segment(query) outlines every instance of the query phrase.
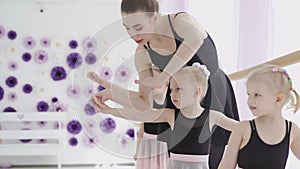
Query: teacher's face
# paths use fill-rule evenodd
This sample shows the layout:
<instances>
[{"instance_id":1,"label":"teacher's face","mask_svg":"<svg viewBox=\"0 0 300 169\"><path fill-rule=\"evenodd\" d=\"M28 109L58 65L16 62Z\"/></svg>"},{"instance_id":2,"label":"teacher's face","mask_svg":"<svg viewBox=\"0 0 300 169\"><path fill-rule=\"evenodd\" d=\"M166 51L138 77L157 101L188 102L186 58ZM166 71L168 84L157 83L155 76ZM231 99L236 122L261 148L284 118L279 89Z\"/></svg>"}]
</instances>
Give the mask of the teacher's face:
<instances>
[{"instance_id":1,"label":"teacher's face","mask_svg":"<svg viewBox=\"0 0 300 169\"><path fill-rule=\"evenodd\" d=\"M126 13L122 13L122 18L123 24L126 29L126 30L130 36L134 41L140 45L143 45L147 43L151 38L155 30L155 27L156 13L150 15L149 13L141 12L137 12L135 13L129 13L131 14Z\"/></svg>"}]
</instances>

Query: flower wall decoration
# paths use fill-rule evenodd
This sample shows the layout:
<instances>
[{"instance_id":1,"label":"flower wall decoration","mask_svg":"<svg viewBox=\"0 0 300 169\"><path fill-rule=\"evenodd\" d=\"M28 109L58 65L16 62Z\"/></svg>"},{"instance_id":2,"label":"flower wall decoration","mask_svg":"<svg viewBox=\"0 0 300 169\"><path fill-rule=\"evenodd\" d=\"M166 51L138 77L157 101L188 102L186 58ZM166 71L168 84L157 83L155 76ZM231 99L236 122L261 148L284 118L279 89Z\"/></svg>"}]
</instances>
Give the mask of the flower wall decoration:
<instances>
[{"instance_id":1,"label":"flower wall decoration","mask_svg":"<svg viewBox=\"0 0 300 169\"><path fill-rule=\"evenodd\" d=\"M131 73L130 68L125 65L122 65L117 69L116 74L117 75L115 75L119 83L120 82L126 82L130 79Z\"/></svg>"},{"instance_id":2,"label":"flower wall decoration","mask_svg":"<svg viewBox=\"0 0 300 169\"><path fill-rule=\"evenodd\" d=\"M4 37L5 33L5 30L3 26L1 24L0 27L0 38Z\"/></svg>"},{"instance_id":3,"label":"flower wall decoration","mask_svg":"<svg viewBox=\"0 0 300 169\"><path fill-rule=\"evenodd\" d=\"M68 132L74 135L78 134L82 130L82 126L80 122L77 120L72 120L67 124L67 128Z\"/></svg>"},{"instance_id":4,"label":"flower wall decoration","mask_svg":"<svg viewBox=\"0 0 300 169\"><path fill-rule=\"evenodd\" d=\"M7 107L2 111L5 112L17 112L16 109L15 109L12 107Z\"/></svg>"},{"instance_id":5,"label":"flower wall decoration","mask_svg":"<svg viewBox=\"0 0 300 169\"><path fill-rule=\"evenodd\" d=\"M7 35L10 40L15 40L17 38L17 34L14 30L10 30Z\"/></svg>"},{"instance_id":6,"label":"flower wall decoration","mask_svg":"<svg viewBox=\"0 0 300 169\"><path fill-rule=\"evenodd\" d=\"M51 44L51 42L49 38L43 37L45 38L41 38L40 42L41 46L45 47L49 47Z\"/></svg>"},{"instance_id":7,"label":"flower wall decoration","mask_svg":"<svg viewBox=\"0 0 300 169\"><path fill-rule=\"evenodd\" d=\"M9 76L6 80L6 85L11 88L15 87L18 83L17 78L13 76Z\"/></svg>"},{"instance_id":8,"label":"flower wall decoration","mask_svg":"<svg viewBox=\"0 0 300 169\"><path fill-rule=\"evenodd\" d=\"M84 147L93 148L99 142L104 141L99 134L99 130L106 134L115 133L118 120L113 118L99 119L95 108L87 101L93 94L106 88L99 84L89 81L85 76L88 70L94 70L104 79L109 80L115 77L120 82L126 82L131 74L130 69L125 65L120 66L116 71L115 65L106 63L111 60L109 56L101 60L105 51L99 48L98 44L103 44L93 37L83 38L75 37L70 39L57 41L50 36L46 35L39 37L33 34L24 36L18 31L11 29L6 29L0 24L0 43L8 43L10 46L3 48L0 44L0 57L7 54L9 59L0 60L1 67L7 72L0 77L4 77L0 85L0 108L2 112L13 112L34 111L35 113L52 112L67 112L71 119L61 126L65 127L70 135L68 139L69 146L74 147L78 146L80 141ZM47 123L43 120L35 123L29 122L25 122L19 125L26 126L25 130L30 130L32 126L42 128L58 128L59 124L56 122ZM49 142L43 138L38 140L25 139L21 139L20 143L28 143L34 141L41 144ZM130 129L126 132L122 132L124 136L123 140L124 144L128 138L134 137L134 132ZM74 113L82 113L82 117L85 117L91 120L80 121L74 117ZM75 107L75 109L71 109L71 104L75 99L81 101ZM78 82L73 79L79 78ZM118 140L115 144L120 144ZM112 137L111 139L116 140Z\"/></svg>"},{"instance_id":9,"label":"flower wall decoration","mask_svg":"<svg viewBox=\"0 0 300 169\"><path fill-rule=\"evenodd\" d=\"M44 50L39 50L35 53L34 58L36 63L41 64L45 64L48 60L48 53Z\"/></svg>"},{"instance_id":10,"label":"flower wall decoration","mask_svg":"<svg viewBox=\"0 0 300 169\"><path fill-rule=\"evenodd\" d=\"M82 58L80 54L76 52L69 54L67 58L67 62L68 66L72 69L75 69L80 67L82 63Z\"/></svg>"},{"instance_id":11,"label":"flower wall decoration","mask_svg":"<svg viewBox=\"0 0 300 169\"><path fill-rule=\"evenodd\" d=\"M116 127L116 125L115 121L111 118L107 118L105 119L102 121L101 121L100 125L100 129L105 133L110 133L114 131Z\"/></svg>"},{"instance_id":12,"label":"flower wall decoration","mask_svg":"<svg viewBox=\"0 0 300 169\"><path fill-rule=\"evenodd\" d=\"M55 81L58 81L66 79L67 75L66 71L65 71L64 67L60 66L57 66L53 67L50 74L51 78Z\"/></svg>"},{"instance_id":13,"label":"flower wall decoration","mask_svg":"<svg viewBox=\"0 0 300 169\"><path fill-rule=\"evenodd\" d=\"M73 137L72 136L69 140L69 145L73 147L77 146L78 145L78 141L77 138Z\"/></svg>"},{"instance_id":14,"label":"flower wall decoration","mask_svg":"<svg viewBox=\"0 0 300 169\"><path fill-rule=\"evenodd\" d=\"M76 49L78 45L78 42L75 40L71 40L69 43L69 47L72 49Z\"/></svg>"},{"instance_id":15,"label":"flower wall decoration","mask_svg":"<svg viewBox=\"0 0 300 169\"><path fill-rule=\"evenodd\" d=\"M44 101L41 101L37 103L37 111L42 112L47 112L49 108L49 107L48 103Z\"/></svg>"},{"instance_id":16,"label":"flower wall decoration","mask_svg":"<svg viewBox=\"0 0 300 169\"><path fill-rule=\"evenodd\" d=\"M26 49L33 49L34 48L36 43L34 38L30 36L25 38L24 37L23 44Z\"/></svg>"},{"instance_id":17,"label":"flower wall decoration","mask_svg":"<svg viewBox=\"0 0 300 169\"><path fill-rule=\"evenodd\" d=\"M3 99L4 95L4 90L0 85L0 101Z\"/></svg>"},{"instance_id":18,"label":"flower wall decoration","mask_svg":"<svg viewBox=\"0 0 300 169\"><path fill-rule=\"evenodd\" d=\"M23 87L23 92L27 94L31 93L33 89L31 85L29 84L25 84Z\"/></svg>"},{"instance_id":19,"label":"flower wall decoration","mask_svg":"<svg viewBox=\"0 0 300 169\"><path fill-rule=\"evenodd\" d=\"M30 61L32 56L31 55L31 54L27 52L22 55L22 59L26 62Z\"/></svg>"},{"instance_id":20,"label":"flower wall decoration","mask_svg":"<svg viewBox=\"0 0 300 169\"><path fill-rule=\"evenodd\" d=\"M18 69L18 63L14 61L10 62L9 62L8 66L9 70L14 71Z\"/></svg>"}]
</instances>

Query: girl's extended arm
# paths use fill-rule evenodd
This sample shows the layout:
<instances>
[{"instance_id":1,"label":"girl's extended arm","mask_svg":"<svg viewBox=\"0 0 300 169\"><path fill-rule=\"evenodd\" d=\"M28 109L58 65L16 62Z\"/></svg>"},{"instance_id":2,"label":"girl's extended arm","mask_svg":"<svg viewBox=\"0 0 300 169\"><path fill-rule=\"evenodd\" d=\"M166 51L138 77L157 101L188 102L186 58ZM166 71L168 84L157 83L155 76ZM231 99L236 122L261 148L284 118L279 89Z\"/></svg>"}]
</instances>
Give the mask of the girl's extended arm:
<instances>
[{"instance_id":1,"label":"girl's extended arm","mask_svg":"<svg viewBox=\"0 0 300 169\"><path fill-rule=\"evenodd\" d=\"M110 82L100 77L95 73L91 72L89 72L87 76L87 77L105 87L105 92L99 92L96 94L103 104L106 100L111 100L125 107L133 107L141 112L144 112L151 109L152 107L152 88L147 86L143 86L139 85L139 91L137 92L128 90ZM152 77L151 63L152 63L147 52L144 48L139 46L136 51L135 56L135 65L138 72L139 78L141 80L146 79L144 78Z\"/></svg>"},{"instance_id":2,"label":"girl's extended arm","mask_svg":"<svg viewBox=\"0 0 300 169\"><path fill-rule=\"evenodd\" d=\"M243 131L241 126L240 123L236 125L230 136L228 145L224 155L218 168L219 169L235 169L237 164L238 153L242 142L242 133Z\"/></svg>"},{"instance_id":3,"label":"girl's extended arm","mask_svg":"<svg viewBox=\"0 0 300 169\"><path fill-rule=\"evenodd\" d=\"M128 108L112 108L108 106L104 103L98 102L100 101L96 98L92 98L90 102L94 107L95 105L98 107L98 111L101 113L108 114L121 118L135 121L146 122L167 122L172 123L172 119L174 121L175 116L174 114L174 110L172 109L153 109L148 111L144 113L139 113L136 109Z\"/></svg>"},{"instance_id":4,"label":"girl's extended arm","mask_svg":"<svg viewBox=\"0 0 300 169\"><path fill-rule=\"evenodd\" d=\"M292 139L291 144L291 149L294 155L300 160L300 128L294 123L293 122L291 134Z\"/></svg>"},{"instance_id":5,"label":"girl's extended arm","mask_svg":"<svg viewBox=\"0 0 300 169\"><path fill-rule=\"evenodd\" d=\"M217 125L221 127L226 130L231 131L235 128L235 125L239 122L233 119L229 118L220 112L214 110L210 110L210 123L211 129L213 125Z\"/></svg>"}]
</instances>

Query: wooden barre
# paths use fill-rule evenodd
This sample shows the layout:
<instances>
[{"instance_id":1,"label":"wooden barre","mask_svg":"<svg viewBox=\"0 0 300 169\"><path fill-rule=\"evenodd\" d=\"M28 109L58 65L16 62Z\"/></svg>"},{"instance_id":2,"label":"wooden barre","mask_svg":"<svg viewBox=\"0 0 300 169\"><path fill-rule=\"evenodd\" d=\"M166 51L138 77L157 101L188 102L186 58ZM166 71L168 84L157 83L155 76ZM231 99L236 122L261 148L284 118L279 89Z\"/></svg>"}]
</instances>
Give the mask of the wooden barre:
<instances>
[{"instance_id":1,"label":"wooden barre","mask_svg":"<svg viewBox=\"0 0 300 169\"><path fill-rule=\"evenodd\" d=\"M277 65L283 67L298 63L299 61L300 63L300 50L299 50L297 51L296 51L286 55L280 57L257 65L249 68L243 69L245 70L238 71L234 73L228 75L229 79L232 81L240 80L241 79L245 78L248 74L249 72L258 67L264 64L272 64Z\"/></svg>"}]
</instances>

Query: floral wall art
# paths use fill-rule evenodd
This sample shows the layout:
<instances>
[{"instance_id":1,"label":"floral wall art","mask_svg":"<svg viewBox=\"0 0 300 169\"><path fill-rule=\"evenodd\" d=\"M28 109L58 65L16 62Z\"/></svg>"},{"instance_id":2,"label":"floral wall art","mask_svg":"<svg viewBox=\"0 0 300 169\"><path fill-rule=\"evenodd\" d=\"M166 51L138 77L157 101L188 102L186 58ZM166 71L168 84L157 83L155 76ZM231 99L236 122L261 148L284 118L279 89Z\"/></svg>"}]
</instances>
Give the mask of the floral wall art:
<instances>
[{"instance_id":1,"label":"floral wall art","mask_svg":"<svg viewBox=\"0 0 300 169\"><path fill-rule=\"evenodd\" d=\"M76 25L81 23L75 20L66 25L61 25L62 29L56 28L52 30L50 26L58 20L53 19L48 23L37 13L37 22L45 23L42 30L26 25L18 24L16 20L5 19L0 21L0 113L21 112L41 113L46 112L57 112L62 111L68 113L68 119L63 125L68 133L64 148L65 163L97 163L103 161L115 161L114 157L119 158L124 156L127 161L134 152L136 122L116 118L112 116L96 113L94 108L88 102L90 97L95 93L104 89L100 84L94 83L85 77L90 70L96 72L102 77L125 88L135 90L136 86L132 81L137 78L132 58L135 46L130 40L122 27L117 15L113 21L106 18L106 24L93 24L93 29L86 31L80 31L88 25L80 25L76 31ZM26 123L16 125L5 123L1 124L0 129L4 130L16 127L28 130L35 128L56 128L58 124L48 124L44 122ZM48 140L16 140L21 144L29 144L35 142L42 144ZM43 15L47 18L54 18L58 15L48 7L53 12L46 15L47 9ZM82 9L76 3L73 8L67 10ZM0 158L1 163L15 161ZM109 34L115 29L120 33ZM73 28L69 33L66 27ZM110 159L95 158L103 156ZM36 15L32 12L24 15ZM18 14L15 18L23 18ZM115 7L119 4L109 4ZM96 8L90 8L96 13ZM62 8L62 4L55 7ZM24 6L31 9L33 6Z\"/></svg>"}]
</instances>

